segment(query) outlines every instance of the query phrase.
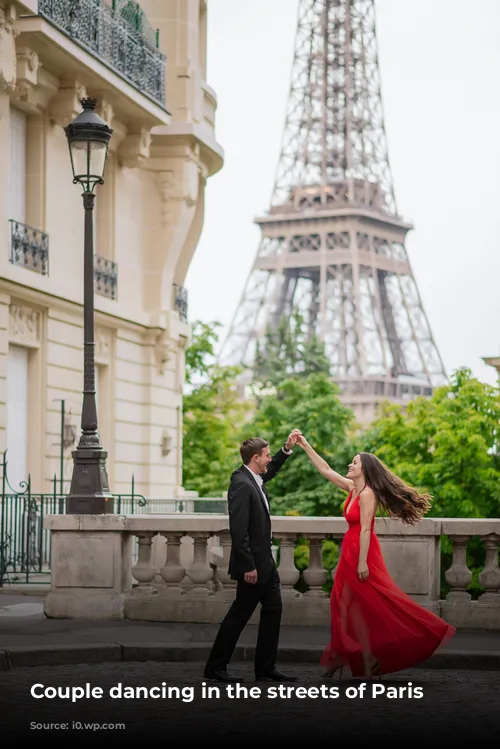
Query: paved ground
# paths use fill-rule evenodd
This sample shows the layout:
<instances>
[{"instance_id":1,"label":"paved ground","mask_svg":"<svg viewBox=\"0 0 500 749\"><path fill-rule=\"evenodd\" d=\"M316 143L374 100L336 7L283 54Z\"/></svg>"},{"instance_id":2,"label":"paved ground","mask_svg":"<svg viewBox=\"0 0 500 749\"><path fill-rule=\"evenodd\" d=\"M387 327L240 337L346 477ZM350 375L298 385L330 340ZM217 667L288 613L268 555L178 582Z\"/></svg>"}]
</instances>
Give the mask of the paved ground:
<instances>
[{"instance_id":1,"label":"paved ground","mask_svg":"<svg viewBox=\"0 0 500 749\"><path fill-rule=\"evenodd\" d=\"M42 597L13 595L3 592L0 598L0 736L20 738L37 736L66 743L77 733L118 734L132 738L185 739L235 739L245 743L273 736L294 741L358 739L365 742L380 738L399 743L407 738L422 740L424 731L434 738L458 742L491 738L500 732L500 633L459 631L438 657L416 669L381 678L377 688L385 691L373 697L371 682L362 696L348 697L347 687L359 689L362 682L347 675L342 682L323 679L317 660L330 632L324 627L283 627L280 642L280 666L299 677L299 681L289 686L306 688L312 691L271 698L267 684L253 682L251 657L257 629L249 626L242 635L240 650L232 669L243 678L242 688L259 688L261 692L231 698L219 684L220 698L203 698L203 663L216 631L216 625L194 624L77 621L45 619ZM100 687L104 697L71 701L57 697L36 699L29 693L34 683L52 687ZM120 683L124 687L176 687L182 691L158 699L145 697L110 699L109 690ZM418 698L414 688L422 687L423 696ZM53 723L64 724L66 728L49 728Z\"/></svg>"},{"instance_id":2,"label":"paved ground","mask_svg":"<svg viewBox=\"0 0 500 749\"><path fill-rule=\"evenodd\" d=\"M34 596L10 595L3 592L0 598L0 671L27 666L54 666L125 661L129 662L152 661L190 661L206 659L217 630L217 624L157 623L122 621L65 620L47 619L43 613L43 598ZM452 640L427 662L419 664L419 668L447 669L500 670L500 632L459 631ZM328 627L283 626L280 638L280 659L282 663L318 663L323 649L329 638ZM243 633L234 655L234 661L252 661L257 634L257 626L248 626Z\"/></svg>"},{"instance_id":3,"label":"paved ground","mask_svg":"<svg viewBox=\"0 0 500 749\"><path fill-rule=\"evenodd\" d=\"M403 672L375 683L367 683L363 697L359 697L360 680L324 680L317 667L292 665L286 670L300 677L298 682L283 687L303 688L302 694L271 698L268 684L252 682L251 664L239 664L233 669L246 679L240 687L261 689L260 695L229 697L220 684L220 697L202 698L202 663L166 664L143 663L67 666L51 668L17 669L0 674L0 735L5 738L55 739L67 743L81 737L119 735L120 739L129 738L172 740L202 739L205 743L225 739L245 745L261 739L286 740L294 746L300 742L326 740L330 746L346 740L372 745L377 738L392 740L388 746L399 745L411 738L411 745L424 740L424 732L431 739L461 746L468 740L496 739L500 731L500 681L498 672L420 670ZM35 699L29 692L35 683L50 687L100 687L103 698L80 699L73 703L67 699ZM179 691L160 697L110 698L110 690L119 684L124 688L177 687ZM65 724L66 728L50 728L53 723ZM422 698L416 698L416 687L422 688ZM374 684L383 694L373 696Z\"/></svg>"}]
</instances>

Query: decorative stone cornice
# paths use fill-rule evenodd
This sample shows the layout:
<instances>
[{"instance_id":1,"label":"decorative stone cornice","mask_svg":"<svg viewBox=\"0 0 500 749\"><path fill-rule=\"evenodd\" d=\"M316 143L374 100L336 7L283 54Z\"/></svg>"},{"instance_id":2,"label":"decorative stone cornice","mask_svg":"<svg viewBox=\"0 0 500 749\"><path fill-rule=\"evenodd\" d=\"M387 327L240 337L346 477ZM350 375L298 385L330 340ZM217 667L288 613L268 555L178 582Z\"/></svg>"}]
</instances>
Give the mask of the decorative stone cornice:
<instances>
[{"instance_id":1,"label":"decorative stone cornice","mask_svg":"<svg viewBox=\"0 0 500 749\"><path fill-rule=\"evenodd\" d=\"M17 47L17 86L21 81L34 87L38 85L38 73L40 66L39 55L27 46Z\"/></svg>"},{"instance_id":2,"label":"decorative stone cornice","mask_svg":"<svg viewBox=\"0 0 500 749\"><path fill-rule=\"evenodd\" d=\"M87 95L86 86L76 79L71 80L62 82L57 95L52 102L50 110L50 116L53 123L62 127L66 127L82 110L80 99Z\"/></svg>"},{"instance_id":3,"label":"decorative stone cornice","mask_svg":"<svg viewBox=\"0 0 500 749\"><path fill-rule=\"evenodd\" d=\"M153 142L151 153L153 159L170 158L188 152L189 158L197 164L202 178L206 179L221 169L224 161L224 151L215 140L213 129L202 123L173 123L167 127L159 126L152 129Z\"/></svg>"},{"instance_id":4,"label":"decorative stone cornice","mask_svg":"<svg viewBox=\"0 0 500 749\"><path fill-rule=\"evenodd\" d=\"M47 109L51 100L56 96L59 89L59 81L44 69L41 65L37 54L28 47L22 47L17 50L17 78L16 85L12 94L12 98L20 108L32 114L39 114Z\"/></svg>"},{"instance_id":5,"label":"decorative stone cornice","mask_svg":"<svg viewBox=\"0 0 500 749\"><path fill-rule=\"evenodd\" d=\"M98 99L98 103L96 107L96 112L104 121L108 127L113 128L113 123L115 114L113 106L111 102L104 96L100 97L96 94L96 98Z\"/></svg>"},{"instance_id":6,"label":"decorative stone cornice","mask_svg":"<svg viewBox=\"0 0 500 749\"><path fill-rule=\"evenodd\" d=\"M164 375L166 371L166 366L168 362L175 358L181 353L183 353L188 342L188 338L184 334L184 326L178 322L178 315L171 310L154 321L155 327L148 328L144 335L144 339L145 343L153 348L155 366L159 375ZM160 328L155 325L166 325Z\"/></svg>"},{"instance_id":7,"label":"decorative stone cornice","mask_svg":"<svg viewBox=\"0 0 500 749\"><path fill-rule=\"evenodd\" d=\"M118 152L120 164L125 167L130 168L134 168L140 165L144 160L148 159L150 155L151 137L151 129L142 127L137 130L128 132L125 138L121 144Z\"/></svg>"},{"instance_id":8,"label":"decorative stone cornice","mask_svg":"<svg viewBox=\"0 0 500 749\"><path fill-rule=\"evenodd\" d=\"M13 303L9 309L9 341L29 347L39 347L40 343L40 312L26 305L20 305Z\"/></svg>"},{"instance_id":9,"label":"decorative stone cornice","mask_svg":"<svg viewBox=\"0 0 500 749\"><path fill-rule=\"evenodd\" d=\"M156 338L154 351L155 353L156 366L160 375L165 375L166 365L172 357L176 355L178 347L177 342L169 338L167 332L163 331Z\"/></svg>"},{"instance_id":10,"label":"decorative stone cornice","mask_svg":"<svg viewBox=\"0 0 500 749\"><path fill-rule=\"evenodd\" d=\"M102 364L107 365L111 364L112 348L112 343L113 333L111 329L97 326L95 332L95 360L97 364Z\"/></svg>"},{"instance_id":11,"label":"decorative stone cornice","mask_svg":"<svg viewBox=\"0 0 500 749\"><path fill-rule=\"evenodd\" d=\"M16 15L15 7L12 3L3 8L0 7L0 92L9 92L13 91L16 84L17 67L15 37L18 35L15 27Z\"/></svg>"},{"instance_id":12,"label":"decorative stone cornice","mask_svg":"<svg viewBox=\"0 0 500 749\"><path fill-rule=\"evenodd\" d=\"M174 173L171 169L170 171L160 172L155 175L157 188L160 196L161 212L161 224L162 228L166 228L171 224L172 208L172 203L174 180Z\"/></svg>"},{"instance_id":13,"label":"decorative stone cornice","mask_svg":"<svg viewBox=\"0 0 500 749\"><path fill-rule=\"evenodd\" d=\"M184 203L188 209L195 206L197 202L197 195L193 195L188 185L185 184L185 180L179 174L179 179L176 179L176 169L158 172L155 174L156 185L160 196L161 210L161 224L163 228L167 228L171 225L172 211L176 203Z\"/></svg>"}]
</instances>

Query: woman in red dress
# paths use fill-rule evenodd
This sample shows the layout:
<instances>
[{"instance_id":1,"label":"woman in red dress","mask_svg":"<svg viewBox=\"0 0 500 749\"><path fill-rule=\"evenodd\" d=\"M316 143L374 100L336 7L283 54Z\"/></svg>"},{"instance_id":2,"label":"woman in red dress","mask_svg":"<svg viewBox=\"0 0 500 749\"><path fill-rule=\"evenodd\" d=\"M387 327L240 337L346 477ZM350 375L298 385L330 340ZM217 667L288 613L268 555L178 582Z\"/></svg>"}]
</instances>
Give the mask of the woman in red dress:
<instances>
[{"instance_id":1,"label":"woman in red dress","mask_svg":"<svg viewBox=\"0 0 500 749\"><path fill-rule=\"evenodd\" d=\"M302 435L296 441L304 450L313 464L323 476L349 494L343 512L349 527L344 537L331 595L331 639L322 656L321 663L327 670L327 675L331 676L345 665L349 667L352 675L368 678L405 669L430 657L443 643L453 636L456 630L444 620L417 603L396 585L385 564L379 541L374 529L376 511L379 507L392 518L397 518L408 524L415 524L430 507L430 495L419 493L389 471L376 456L363 452L355 456L345 477L335 472L314 450Z\"/></svg>"}]
</instances>

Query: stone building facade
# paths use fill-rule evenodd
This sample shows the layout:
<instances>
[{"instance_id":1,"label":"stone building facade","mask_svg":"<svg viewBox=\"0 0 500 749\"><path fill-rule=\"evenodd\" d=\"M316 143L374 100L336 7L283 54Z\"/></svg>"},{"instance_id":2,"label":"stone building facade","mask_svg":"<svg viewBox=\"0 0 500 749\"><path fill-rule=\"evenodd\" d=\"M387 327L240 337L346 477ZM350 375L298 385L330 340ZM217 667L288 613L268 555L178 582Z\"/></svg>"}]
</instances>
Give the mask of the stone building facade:
<instances>
[{"instance_id":1,"label":"stone building facade","mask_svg":"<svg viewBox=\"0 0 500 749\"><path fill-rule=\"evenodd\" d=\"M101 440L108 453L108 474L112 493L129 493L133 473L136 491L153 498L182 495L182 395L185 349L190 337L184 280L203 228L205 183L223 164L223 152L215 137L216 95L206 82L207 0L64 0L0 1L0 145L3 168L0 172L0 450L7 450L9 480L14 490L30 475L33 492L51 492L55 475L60 481L62 449L64 490L68 491L72 468L71 452L79 438L83 380L83 206L80 188L74 185L64 127L81 111L80 98L94 96L99 114L113 129L103 185L96 188L95 229L95 309L98 412Z\"/></svg>"}]
</instances>

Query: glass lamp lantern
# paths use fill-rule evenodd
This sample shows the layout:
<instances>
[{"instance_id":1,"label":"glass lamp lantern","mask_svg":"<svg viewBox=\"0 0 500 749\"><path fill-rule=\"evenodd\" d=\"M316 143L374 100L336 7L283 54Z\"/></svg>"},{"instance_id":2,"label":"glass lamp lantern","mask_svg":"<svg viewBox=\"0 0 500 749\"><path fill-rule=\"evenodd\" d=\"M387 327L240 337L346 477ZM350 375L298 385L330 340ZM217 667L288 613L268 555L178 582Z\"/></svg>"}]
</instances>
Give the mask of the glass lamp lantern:
<instances>
[{"instance_id":1,"label":"glass lamp lantern","mask_svg":"<svg viewBox=\"0 0 500 749\"><path fill-rule=\"evenodd\" d=\"M96 99L88 97L80 100L83 110L65 129L68 142L73 173L73 184L80 183L85 191L92 193L96 184L103 184L103 177L110 139L113 131L95 111Z\"/></svg>"}]
</instances>

